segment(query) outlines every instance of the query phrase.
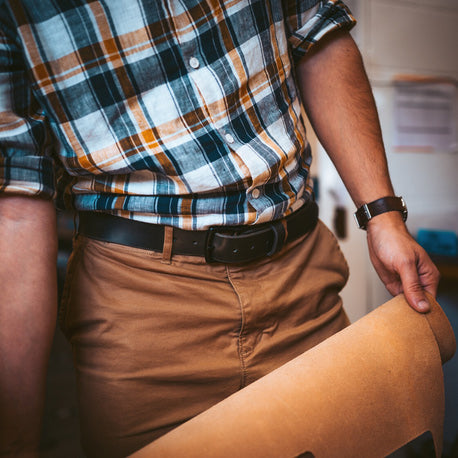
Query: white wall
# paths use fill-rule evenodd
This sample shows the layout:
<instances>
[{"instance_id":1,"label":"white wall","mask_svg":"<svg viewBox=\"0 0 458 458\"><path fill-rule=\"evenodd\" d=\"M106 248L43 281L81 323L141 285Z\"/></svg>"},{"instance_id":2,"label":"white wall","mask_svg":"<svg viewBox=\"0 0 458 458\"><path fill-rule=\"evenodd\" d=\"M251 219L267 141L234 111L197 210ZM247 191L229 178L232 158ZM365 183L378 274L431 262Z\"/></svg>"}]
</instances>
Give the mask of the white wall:
<instances>
[{"instance_id":1,"label":"white wall","mask_svg":"<svg viewBox=\"0 0 458 458\"><path fill-rule=\"evenodd\" d=\"M456 47L458 43L458 0L346 0L358 20L358 24L352 33L363 55L378 107L391 175L396 192L404 196L409 208L409 228L414 235L418 227L444 229L451 228L458 231L458 154L436 152L432 153L398 152L393 151L393 78L400 74L439 76L446 76L458 81L458 61ZM349 238L340 244L350 264L351 278L343 293L344 302L351 319L355 320L386 300L390 297L376 275L368 259L364 232L356 229L351 218L355 208L343 188L332 165L321 148L318 153L318 170L321 192L321 217L331 227L334 203L329 190L334 189L341 191L341 200L347 207Z\"/></svg>"}]
</instances>

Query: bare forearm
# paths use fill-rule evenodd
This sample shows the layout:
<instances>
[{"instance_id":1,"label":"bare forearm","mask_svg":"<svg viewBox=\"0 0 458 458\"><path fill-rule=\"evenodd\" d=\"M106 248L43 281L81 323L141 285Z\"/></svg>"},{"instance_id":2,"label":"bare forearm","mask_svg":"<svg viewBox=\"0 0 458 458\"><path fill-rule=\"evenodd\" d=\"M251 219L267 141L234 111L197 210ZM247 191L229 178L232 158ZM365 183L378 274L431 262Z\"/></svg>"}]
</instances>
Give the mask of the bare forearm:
<instances>
[{"instance_id":1,"label":"bare forearm","mask_svg":"<svg viewBox=\"0 0 458 458\"><path fill-rule=\"evenodd\" d=\"M56 265L57 243L55 211L52 203L38 199L23 197L1 197L0 202L0 401L0 456L34 456L38 447L43 406L46 370L56 317Z\"/></svg>"},{"instance_id":2,"label":"bare forearm","mask_svg":"<svg viewBox=\"0 0 458 458\"><path fill-rule=\"evenodd\" d=\"M389 174L376 107L360 54L350 35L346 32L335 32L317 44L314 50L300 62L296 71L305 108L318 137L335 165L357 207L382 197L394 194ZM367 227L369 252L374 267L387 288L393 294L404 293L410 305L417 310L424 312L429 309L423 290L435 295L439 278L437 270L423 249L413 240L402 221L401 212L391 211L377 216L370 220Z\"/></svg>"},{"instance_id":3,"label":"bare forearm","mask_svg":"<svg viewBox=\"0 0 458 458\"><path fill-rule=\"evenodd\" d=\"M297 74L303 101L308 115L318 137L337 168L353 200L357 206L384 196L394 194L389 177L378 117L371 89L365 72L360 54L351 36L346 32L336 32L322 40L298 65Z\"/></svg>"}]
</instances>

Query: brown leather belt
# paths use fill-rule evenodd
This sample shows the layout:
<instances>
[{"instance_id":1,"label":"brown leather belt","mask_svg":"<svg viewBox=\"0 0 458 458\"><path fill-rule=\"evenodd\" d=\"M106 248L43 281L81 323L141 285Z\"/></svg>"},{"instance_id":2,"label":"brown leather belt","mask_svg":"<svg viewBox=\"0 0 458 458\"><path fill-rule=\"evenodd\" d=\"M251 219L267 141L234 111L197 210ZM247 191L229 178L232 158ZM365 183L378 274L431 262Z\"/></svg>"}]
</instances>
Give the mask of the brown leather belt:
<instances>
[{"instance_id":1,"label":"brown leather belt","mask_svg":"<svg viewBox=\"0 0 458 458\"><path fill-rule=\"evenodd\" d=\"M177 228L173 228L173 242L172 253L186 255L205 257L207 262L234 263L243 263L255 260L266 256L270 256L279 251L286 244L313 230L318 220L318 205L312 201L285 218L267 223L250 226L214 226L204 231L190 231ZM164 239L164 226L136 221L99 212L79 212L78 233L93 239L155 251L162 252Z\"/></svg>"}]
</instances>

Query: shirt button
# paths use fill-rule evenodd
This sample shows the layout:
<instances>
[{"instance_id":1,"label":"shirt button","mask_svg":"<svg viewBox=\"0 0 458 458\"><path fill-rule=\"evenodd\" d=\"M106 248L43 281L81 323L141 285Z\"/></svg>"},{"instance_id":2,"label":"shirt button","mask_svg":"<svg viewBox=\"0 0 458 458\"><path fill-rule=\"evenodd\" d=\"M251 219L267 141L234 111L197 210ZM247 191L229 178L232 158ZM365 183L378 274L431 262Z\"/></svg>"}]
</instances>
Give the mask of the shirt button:
<instances>
[{"instance_id":1,"label":"shirt button","mask_svg":"<svg viewBox=\"0 0 458 458\"><path fill-rule=\"evenodd\" d=\"M191 57L189 60L189 64L192 68L196 69L199 68L200 64L199 60L195 57Z\"/></svg>"},{"instance_id":2,"label":"shirt button","mask_svg":"<svg viewBox=\"0 0 458 458\"><path fill-rule=\"evenodd\" d=\"M227 142L231 144L235 142L235 140L233 136L231 134L227 133L226 135L225 133L225 138Z\"/></svg>"},{"instance_id":3,"label":"shirt button","mask_svg":"<svg viewBox=\"0 0 458 458\"><path fill-rule=\"evenodd\" d=\"M252 194L252 198L256 199L260 197L261 193L259 189L256 188L252 191L251 196Z\"/></svg>"}]
</instances>

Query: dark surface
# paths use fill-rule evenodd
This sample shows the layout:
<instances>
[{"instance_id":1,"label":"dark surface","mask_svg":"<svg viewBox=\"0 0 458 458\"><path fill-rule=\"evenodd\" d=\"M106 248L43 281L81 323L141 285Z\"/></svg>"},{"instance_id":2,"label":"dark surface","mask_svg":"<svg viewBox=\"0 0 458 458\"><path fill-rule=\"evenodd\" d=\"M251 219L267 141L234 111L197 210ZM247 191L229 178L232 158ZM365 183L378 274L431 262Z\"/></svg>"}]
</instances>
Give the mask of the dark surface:
<instances>
[{"instance_id":1,"label":"dark surface","mask_svg":"<svg viewBox=\"0 0 458 458\"><path fill-rule=\"evenodd\" d=\"M71 350L61 331L57 330L54 340L49 367L47 379L46 406L44 418L40 456L44 458L63 458L84 457L80 444L79 428L76 401L76 386L74 372L71 359Z\"/></svg>"}]
</instances>

